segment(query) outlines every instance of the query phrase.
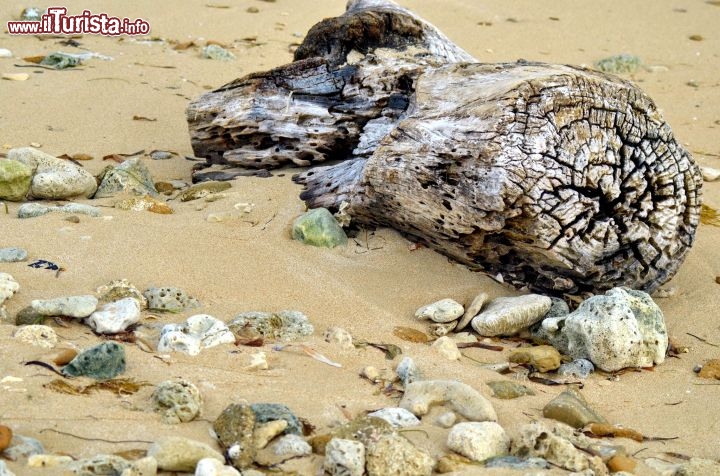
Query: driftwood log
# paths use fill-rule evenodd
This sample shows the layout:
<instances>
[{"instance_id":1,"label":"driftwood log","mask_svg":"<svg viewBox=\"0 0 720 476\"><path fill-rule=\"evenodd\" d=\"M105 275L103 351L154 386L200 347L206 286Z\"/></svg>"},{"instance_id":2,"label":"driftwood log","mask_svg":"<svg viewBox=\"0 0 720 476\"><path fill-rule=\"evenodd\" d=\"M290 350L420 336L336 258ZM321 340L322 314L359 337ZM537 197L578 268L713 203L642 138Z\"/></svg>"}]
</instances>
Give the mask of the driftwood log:
<instances>
[{"instance_id":1,"label":"driftwood log","mask_svg":"<svg viewBox=\"0 0 720 476\"><path fill-rule=\"evenodd\" d=\"M325 20L311 29L291 64L242 78L192 101L187 112L193 148L211 169L232 167L222 173L231 178L235 168L267 169L287 165L309 166L328 161L341 161L334 165L312 168L294 178L306 186L300 197L311 207L342 208L358 226L390 226L469 266L502 277L514 285L559 295L600 291L622 285L651 292L674 275L694 241L701 201L701 176L689 153L676 141L652 100L633 84L610 75L571 66L531 63L481 64L422 19L386 0L355 0L342 17Z\"/></svg>"}]
</instances>

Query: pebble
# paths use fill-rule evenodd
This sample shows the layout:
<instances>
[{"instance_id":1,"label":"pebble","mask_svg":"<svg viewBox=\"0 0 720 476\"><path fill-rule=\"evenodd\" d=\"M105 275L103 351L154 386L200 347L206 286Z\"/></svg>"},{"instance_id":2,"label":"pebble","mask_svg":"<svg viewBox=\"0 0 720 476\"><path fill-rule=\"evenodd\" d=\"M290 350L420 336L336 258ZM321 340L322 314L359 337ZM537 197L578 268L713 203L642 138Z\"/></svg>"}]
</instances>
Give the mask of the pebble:
<instances>
[{"instance_id":1,"label":"pebble","mask_svg":"<svg viewBox=\"0 0 720 476\"><path fill-rule=\"evenodd\" d=\"M456 328L456 330L460 331L466 328L473 318L477 316L480 312L485 303L490 299L487 293L480 293L475 297L467 307L463 315Z\"/></svg>"},{"instance_id":2,"label":"pebble","mask_svg":"<svg viewBox=\"0 0 720 476\"><path fill-rule=\"evenodd\" d=\"M314 328L306 315L298 311L281 311L277 313L261 312L246 312L238 315L228 322L228 326L233 333L239 338L255 338L260 337L283 341L292 341L310 335L314 332Z\"/></svg>"},{"instance_id":3,"label":"pebble","mask_svg":"<svg viewBox=\"0 0 720 476\"><path fill-rule=\"evenodd\" d=\"M610 459L607 463L608 469L613 473L621 472L634 473L637 463L633 458L623 455L616 455Z\"/></svg>"},{"instance_id":4,"label":"pebble","mask_svg":"<svg viewBox=\"0 0 720 476\"><path fill-rule=\"evenodd\" d=\"M5 159L0 161L0 200L6 200L16 202L24 201L30 190L32 179L33 169L21 162L14 160Z\"/></svg>"},{"instance_id":5,"label":"pebble","mask_svg":"<svg viewBox=\"0 0 720 476\"><path fill-rule=\"evenodd\" d=\"M569 471L580 472L589 470L588 474L594 474L601 475L608 474L605 465L600 457L591 455L578 448L568 439L563 436L565 432L561 428L548 426L541 422L532 422L521 427L516 437L511 442L511 454L524 458L531 457L543 458L551 464L565 469ZM565 428L572 434L572 430L569 426Z\"/></svg>"},{"instance_id":6,"label":"pebble","mask_svg":"<svg viewBox=\"0 0 720 476\"><path fill-rule=\"evenodd\" d=\"M140 196L150 195L154 197L159 195L155 188L153 179L147 167L140 157L136 157L125 161L115 166L108 166L99 177L101 181L94 198L106 198L115 196L122 193Z\"/></svg>"},{"instance_id":7,"label":"pebble","mask_svg":"<svg viewBox=\"0 0 720 476\"><path fill-rule=\"evenodd\" d=\"M148 456L154 457L157 461L158 469L163 471L188 472L194 472L199 461L205 458L212 458L224 463L224 457L218 452L209 446L203 443L182 437L164 437L152 444L148 450Z\"/></svg>"},{"instance_id":8,"label":"pebble","mask_svg":"<svg viewBox=\"0 0 720 476\"><path fill-rule=\"evenodd\" d=\"M596 422L601 423L606 423L607 421L593 410L579 392L569 389L561 393L547 404L543 409L543 417L559 421L578 429L586 426L587 424Z\"/></svg>"},{"instance_id":9,"label":"pebble","mask_svg":"<svg viewBox=\"0 0 720 476\"><path fill-rule=\"evenodd\" d=\"M20 288L19 284L15 280L9 273L0 272L0 307L8 299L14 295Z\"/></svg>"},{"instance_id":10,"label":"pebble","mask_svg":"<svg viewBox=\"0 0 720 476\"><path fill-rule=\"evenodd\" d=\"M42 324L47 317L40 314L35 311L31 306L27 306L19 311L16 315L15 320L15 324L19 326L21 325L25 325ZM2 299L0 297L0 304L2 303ZM2 309L1 305L0 309Z\"/></svg>"},{"instance_id":11,"label":"pebble","mask_svg":"<svg viewBox=\"0 0 720 476\"><path fill-rule=\"evenodd\" d=\"M91 198L97 189L97 183L94 176L83 168L70 161L60 159L31 147L24 147L9 150L6 158L21 162L28 167L34 170L28 198L47 200L63 200L76 197Z\"/></svg>"},{"instance_id":12,"label":"pebble","mask_svg":"<svg viewBox=\"0 0 720 476\"><path fill-rule=\"evenodd\" d=\"M151 159L156 160L168 160L172 158L175 154L173 152L160 150L154 150L149 154Z\"/></svg>"},{"instance_id":13,"label":"pebble","mask_svg":"<svg viewBox=\"0 0 720 476\"><path fill-rule=\"evenodd\" d=\"M39 454L28 457L27 467L38 468L54 468L67 465L75 460L72 457L64 455L46 454Z\"/></svg>"},{"instance_id":14,"label":"pebble","mask_svg":"<svg viewBox=\"0 0 720 476\"><path fill-rule=\"evenodd\" d=\"M397 407L389 407L378 410L374 412L368 413L368 417L373 417L382 419L386 421L395 428L406 428L416 426L420 424L420 420L411 412L406 409Z\"/></svg>"},{"instance_id":15,"label":"pebble","mask_svg":"<svg viewBox=\"0 0 720 476\"><path fill-rule=\"evenodd\" d=\"M179 351L193 356L199 354L201 350L223 344L233 344L237 338L223 322L207 314L200 314L189 317L185 323L166 325L162 328L157 350L161 352Z\"/></svg>"},{"instance_id":16,"label":"pebble","mask_svg":"<svg viewBox=\"0 0 720 476\"><path fill-rule=\"evenodd\" d=\"M295 220L292 227L292 238L305 244L321 247L333 248L347 243L347 236L333 215L325 208L316 208L305 213Z\"/></svg>"},{"instance_id":17,"label":"pebble","mask_svg":"<svg viewBox=\"0 0 720 476\"><path fill-rule=\"evenodd\" d=\"M510 354L508 360L513 363L529 365L536 369L538 372L545 373L559 368L561 364L561 355L554 347L547 345L540 345L542 346L527 347L514 349Z\"/></svg>"},{"instance_id":18,"label":"pebble","mask_svg":"<svg viewBox=\"0 0 720 476\"><path fill-rule=\"evenodd\" d=\"M241 473L236 469L231 466L224 465L223 463L213 458L203 458L198 463L195 469L194 476L241 476Z\"/></svg>"},{"instance_id":19,"label":"pebble","mask_svg":"<svg viewBox=\"0 0 720 476\"><path fill-rule=\"evenodd\" d=\"M15 472L14 474L7 466L5 462L6 461L0 460L0 476L15 476Z\"/></svg>"},{"instance_id":20,"label":"pebble","mask_svg":"<svg viewBox=\"0 0 720 476\"><path fill-rule=\"evenodd\" d=\"M209 181L196 184L191 186L180 193L177 198L182 202L191 201L206 197L206 196L224 191L231 188L230 182L224 181Z\"/></svg>"},{"instance_id":21,"label":"pebble","mask_svg":"<svg viewBox=\"0 0 720 476\"><path fill-rule=\"evenodd\" d=\"M0 425L0 452L4 451L10 444L13 437L13 433L11 428L4 425Z\"/></svg>"},{"instance_id":22,"label":"pebble","mask_svg":"<svg viewBox=\"0 0 720 476\"><path fill-rule=\"evenodd\" d=\"M78 353L77 350L70 348L57 348L54 352L46 356L45 359L53 362L55 365L62 366L66 365L76 357Z\"/></svg>"},{"instance_id":23,"label":"pebble","mask_svg":"<svg viewBox=\"0 0 720 476\"><path fill-rule=\"evenodd\" d=\"M288 423L285 433L298 435L302 434L302 427L300 421L292 412L288 407L282 404L272 403L255 403L250 405L250 407L255 414L255 420L256 424L260 424L276 420L284 420Z\"/></svg>"},{"instance_id":24,"label":"pebble","mask_svg":"<svg viewBox=\"0 0 720 476\"><path fill-rule=\"evenodd\" d=\"M377 441L382 435L392 433L395 431L391 425L384 420L379 418L364 416L360 416L336 428L332 429L330 433L318 435L313 437L309 441L313 447L315 453L320 454L325 454L326 450L326 445L334 438L346 439L360 442L366 445L371 441Z\"/></svg>"},{"instance_id":25,"label":"pebble","mask_svg":"<svg viewBox=\"0 0 720 476\"><path fill-rule=\"evenodd\" d=\"M28 254L26 250L20 248L12 247L9 247L0 249L0 262L22 262L27 260Z\"/></svg>"},{"instance_id":26,"label":"pebble","mask_svg":"<svg viewBox=\"0 0 720 476\"><path fill-rule=\"evenodd\" d=\"M574 377L580 379L584 379L588 378L590 374L594 372L594 366L591 361L584 359L576 359L569 363L563 364L558 368L557 373L560 375Z\"/></svg>"},{"instance_id":27,"label":"pebble","mask_svg":"<svg viewBox=\"0 0 720 476\"><path fill-rule=\"evenodd\" d=\"M462 316L464 312L463 306L454 300L447 298L424 306L418 309L415 313L415 318L419 320L428 319L438 323L446 323L456 320Z\"/></svg>"},{"instance_id":28,"label":"pebble","mask_svg":"<svg viewBox=\"0 0 720 476\"><path fill-rule=\"evenodd\" d=\"M151 288L144 291L143 295L147 302L148 309L158 311L177 313L188 309L192 309L200 306L198 300L191 296L181 289L174 287L162 287L160 288Z\"/></svg>"},{"instance_id":29,"label":"pebble","mask_svg":"<svg viewBox=\"0 0 720 476\"><path fill-rule=\"evenodd\" d=\"M485 461L485 468L504 468L523 471L537 469L550 469L550 465L545 459L536 457L524 458L520 458L516 456L497 456L489 459Z\"/></svg>"},{"instance_id":30,"label":"pebble","mask_svg":"<svg viewBox=\"0 0 720 476\"><path fill-rule=\"evenodd\" d=\"M435 461L426 451L416 447L405 437L394 432L380 435L377 440L370 440L365 442L366 450L366 468L368 476L384 476L388 475L401 476L423 476L432 474Z\"/></svg>"},{"instance_id":31,"label":"pebble","mask_svg":"<svg viewBox=\"0 0 720 476\"><path fill-rule=\"evenodd\" d=\"M720 380L720 359L713 359L708 361L699 369L698 374L699 377L707 379L716 379Z\"/></svg>"},{"instance_id":32,"label":"pebble","mask_svg":"<svg viewBox=\"0 0 720 476\"><path fill-rule=\"evenodd\" d=\"M243 368L248 371L262 370L266 370L269 368L269 364L267 360L267 353L260 351L259 352L253 353L249 355L249 361L248 365Z\"/></svg>"},{"instance_id":33,"label":"pebble","mask_svg":"<svg viewBox=\"0 0 720 476\"><path fill-rule=\"evenodd\" d=\"M474 330L479 334L485 336L512 336L541 320L551 307L552 303L550 297L534 294L513 297L502 297L492 300L482 312L472 319L471 323Z\"/></svg>"},{"instance_id":34,"label":"pebble","mask_svg":"<svg viewBox=\"0 0 720 476\"><path fill-rule=\"evenodd\" d=\"M452 450L476 462L481 462L493 457L501 456L507 454L510 446L510 439L503 428L495 422L462 422L453 426L448 435L446 445Z\"/></svg>"},{"instance_id":35,"label":"pebble","mask_svg":"<svg viewBox=\"0 0 720 476\"><path fill-rule=\"evenodd\" d=\"M438 337L442 337L447 335L455 329L458 325L458 321L454 321L447 323L433 323L429 325L429 333L433 336Z\"/></svg>"},{"instance_id":36,"label":"pebble","mask_svg":"<svg viewBox=\"0 0 720 476\"><path fill-rule=\"evenodd\" d=\"M435 423L439 426L443 428L451 428L457 421L457 415L452 411L445 411L436 416Z\"/></svg>"},{"instance_id":37,"label":"pebble","mask_svg":"<svg viewBox=\"0 0 720 476\"><path fill-rule=\"evenodd\" d=\"M31 301L31 306L34 311L41 315L48 317L61 316L77 318L85 318L91 315L97 309L98 301L94 296L88 295L64 297L44 300L35 300Z\"/></svg>"},{"instance_id":38,"label":"pebble","mask_svg":"<svg viewBox=\"0 0 720 476\"><path fill-rule=\"evenodd\" d=\"M201 54L202 58L224 61L230 61L235 59L235 57L232 53L218 45L215 44L211 44L204 47Z\"/></svg>"},{"instance_id":39,"label":"pebble","mask_svg":"<svg viewBox=\"0 0 720 476\"><path fill-rule=\"evenodd\" d=\"M43 454L46 452L39 440L33 438L15 434L12 438L10 445L0 454L5 458L11 461L16 461L22 458L28 458L34 455Z\"/></svg>"},{"instance_id":40,"label":"pebble","mask_svg":"<svg viewBox=\"0 0 720 476\"><path fill-rule=\"evenodd\" d=\"M100 209L91 205L72 203L59 206L48 205L32 202L30 203L24 203L18 207L17 215L19 219L33 218L45 215L54 212L60 212L70 214L80 214L94 217L98 217L102 216Z\"/></svg>"},{"instance_id":41,"label":"pebble","mask_svg":"<svg viewBox=\"0 0 720 476\"><path fill-rule=\"evenodd\" d=\"M710 167L702 166L700 168L703 178L704 182L712 182L718 180L720 177L720 169ZM1 194L0 198L2 198Z\"/></svg>"},{"instance_id":42,"label":"pebble","mask_svg":"<svg viewBox=\"0 0 720 476\"><path fill-rule=\"evenodd\" d=\"M406 386L404 395L400 402L399 406L408 410L417 416L421 416L427 414L431 406L439 404L447 407L471 421L497 421L497 415L490 402L476 390L468 385L458 381L442 380L427 380L410 383Z\"/></svg>"},{"instance_id":43,"label":"pebble","mask_svg":"<svg viewBox=\"0 0 720 476\"><path fill-rule=\"evenodd\" d=\"M460 360L462 356L458 347L454 340L447 336L444 336L437 339L431 346L438 354L447 359L452 361L456 360Z\"/></svg>"},{"instance_id":44,"label":"pebble","mask_svg":"<svg viewBox=\"0 0 720 476\"><path fill-rule=\"evenodd\" d=\"M395 371L403 384L406 388L411 383L422 379L421 371L415 362L411 357L404 356L398 364Z\"/></svg>"},{"instance_id":45,"label":"pebble","mask_svg":"<svg viewBox=\"0 0 720 476\"><path fill-rule=\"evenodd\" d=\"M168 204L162 200L146 195L147 196L125 198L117 201L113 204L113 207L120 210L131 211L148 211L159 214L171 214L175 212L173 210Z\"/></svg>"},{"instance_id":46,"label":"pebble","mask_svg":"<svg viewBox=\"0 0 720 476\"><path fill-rule=\"evenodd\" d=\"M80 376L87 376L99 380L111 379L124 372L126 364L124 347L113 341L107 341L81 352L67 365L61 370L64 375L75 377Z\"/></svg>"},{"instance_id":47,"label":"pebble","mask_svg":"<svg viewBox=\"0 0 720 476\"><path fill-rule=\"evenodd\" d=\"M615 288L602 295L598 295L587 299L572 313L565 318L562 327L557 320L542 324L547 340L561 352L575 359L584 358L592 361L595 366L607 372L612 372L629 367L649 367L663 362L668 344L668 337L662 312L647 293L623 288Z\"/></svg>"},{"instance_id":48,"label":"pebble","mask_svg":"<svg viewBox=\"0 0 720 476\"><path fill-rule=\"evenodd\" d=\"M338 346L343 350L347 351L356 349L353 343L353 338L351 334L346 330L342 328L338 327L330 327L325 331L324 336L324 340L329 343L334 344Z\"/></svg>"},{"instance_id":49,"label":"pebble","mask_svg":"<svg viewBox=\"0 0 720 476\"><path fill-rule=\"evenodd\" d=\"M27 73L1 73L0 78L1 78L5 80L16 81L25 81L29 79L30 77L31 76Z\"/></svg>"},{"instance_id":50,"label":"pebble","mask_svg":"<svg viewBox=\"0 0 720 476\"><path fill-rule=\"evenodd\" d=\"M281 419L279 420L274 420L264 423L256 424L253 433L253 445L256 450L264 449L273 439L283 433L288 428L288 421Z\"/></svg>"},{"instance_id":51,"label":"pebble","mask_svg":"<svg viewBox=\"0 0 720 476\"><path fill-rule=\"evenodd\" d=\"M153 409L155 412L160 414L161 421L166 424L175 424L192 421L200 414L202 405L202 397L198 388L190 381L183 379L171 380L164 381L157 385L152 395Z\"/></svg>"},{"instance_id":52,"label":"pebble","mask_svg":"<svg viewBox=\"0 0 720 476\"><path fill-rule=\"evenodd\" d=\"M124 331L132 325L140 321L141 317L140 303L134 297L128 297L104 305L94 312L86 319L86 323L98 334L116 334Z\"/></svg>"},{"instance_id":53,"label":"pebble","mask_svg":"<svg viewBox=\"0 0 720 476\"><path fill-rule=\"evenodd\" d=\"M131 283L126 279L121 279L112 281L97 288L96 292L99 297L99 302L104 304L121 300L121 299L130 297L136 299L140 304L142 308L147 308L147 300L139 290Z\"/></svg>"},{"instance_id":54,"label":"pebble","mask_svg":"<svg viewBox=\"0 0 720 476\"><path fill-rule=\"evenodd\" d=\"M213 429L220 444L226 452L227 456L234 467L241 470L251 465L255 455L255 447L253 444L253 434L256 421L255 413L249 405L241 404L231 404L222 411L213 424Z\"/></svg>"},{"instance_id":55,"label":"pebble","mask_svg":"<svg viewBox=\"0 0 720 476\"><path fill-rule=\"evenodd\" d=\"M500 381L489 381L487 384L493 392L494 397L502 399L512 399L527 395L535 395L534 391L526 386L519 383L507 380L502 380Z\"/></svg>"},{"instance_id":56,"label":"pebble","mask_svg":"<svg viewBox=\"0 0 720 476\"><path fill-rule=\"evenodd\" d=\"M334 438L328 442L325 451L325 459L323 463L323 470L332 476L363 476L365 469L365 446L360 442L352 440L338 438Z\"/></svg>"},{"instance_id":57,"label":"pebble","mask_svg":"<svg viewBox=\"0 0 720 476\"><path fill-rule=\"evenodd\" d=\"M287 434L276 439L266 447L257 451L254 459L257 464L264 466L274 466L290 459L312 455L312 447L307 443L303 437L295 434Z\"/></svg>"},{"instance_id":58,"label":"pebble","mask_svg":"<svg viewBox=\"0 0 720 476\"><path fill-rule=\"evenodd\" d=\"M84 476L97 475L120 475L126 469L130 467L130 461L116 455L102 454L86 459L82 459L72 462L68 467L72 474Z\"/></svg>"},{"instance_id":59,"label":"pebble","mask_svg":"<svg viewBox=\"0 0 720 476\"><path fill-rule=\"evenodd\" d=\"M599 71L616 74L623 73L633 73L638 70L642 62L640 58L634 55L626 54L620 54L601 59L595 63L595 66Z\"/></svg>"},{"instance_id":60,"label":"pebble","mask_svg":"<svg viewBox=\"0 0 720 476\"><path fill-rule=\"evenodd\" d=\"M0 48L0 58L12 58L13 56L13 54L11 50L4 48Z\"/></svg>"},{"instance_id":61,"label":"pebble","mask_svg":"<svg viewBox=\"0 0 720 476\"><path fill-rule=\"evenodd\" d=\"M51 327L43 325L27 325L19 328L14 332L13 337L23 342L31 345L49 349L55 347L59 341L56 333Z\"/></svg>"}]
</instances>

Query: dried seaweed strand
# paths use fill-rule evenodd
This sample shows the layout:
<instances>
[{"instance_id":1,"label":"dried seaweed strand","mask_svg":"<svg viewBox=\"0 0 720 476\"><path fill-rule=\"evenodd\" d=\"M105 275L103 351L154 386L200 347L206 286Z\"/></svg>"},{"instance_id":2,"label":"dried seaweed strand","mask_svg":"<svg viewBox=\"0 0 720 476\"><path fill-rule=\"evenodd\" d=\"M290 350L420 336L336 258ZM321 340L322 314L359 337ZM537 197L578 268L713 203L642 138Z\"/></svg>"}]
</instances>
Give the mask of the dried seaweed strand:
<instances>
[{"instance_id":1,"label":"dried seaweed strand","mask_svg":"<svg viewBox=\"0 0 720 476\"><path fill-rule=\"evenodd\" d=\"M153 444L153 441L139 440L111 440L99 438L93 438L85 437L67 432L62 431L50 428L40 430L40 434L41 433L48 431L63 435L72 437L86 441L96 441L116 444L129 443L140 443Z\"/></svg>"},{"instance_id":2,"label":"dried seaweed strand","mask_svg":"<svg viewBox=\"0 0 720 476\"><path fill-rule=\"evenodd\" d=\"M698 336L691 333L686 333L686 334L699 340L702 342L714 347L720 347L720 345L713 343L703 338Z\"/></svg>"}]
</instances>

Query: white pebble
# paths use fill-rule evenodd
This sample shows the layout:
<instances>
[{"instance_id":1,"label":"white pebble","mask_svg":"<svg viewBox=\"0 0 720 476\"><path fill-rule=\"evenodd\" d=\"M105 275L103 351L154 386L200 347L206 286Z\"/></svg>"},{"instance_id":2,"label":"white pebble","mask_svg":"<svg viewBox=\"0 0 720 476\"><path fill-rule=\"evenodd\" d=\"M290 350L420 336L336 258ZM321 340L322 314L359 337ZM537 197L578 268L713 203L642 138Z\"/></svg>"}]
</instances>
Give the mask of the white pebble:
<instances>
[{"instance_id":1,"label":"white pebble","mask_svg":"<svg viewBox=\"0 0 720 476\"><path fill-rule=\"evenodd\" d=\"M332 476L362 476L365 471L365 448L363 444L357 441L337 438L332 438L326 446L326 454L323 466L324 470Z\"/></svg>"},{"instance_id":2,"label":"white pebble","mask_svg":"<svg viewBox=\"0 0 720 476\"><path fill-rule=\"evenodd\" d=\"M406 409L397 407L390 407L388 408L384 408L368 414L369 417L375 417L383 419L396 428L405 428L419 425L420 421L413 413Z\"/></svg>"},{"instance_id":3,"label":"white pebble","mask_svg":"<svg viewBox=\"0 0 720 476\"><path fill-rule=\"evenodd\" d=\"M457 345L455 341L451 338L447 336L444 336L437 339L431 346L432 348L442 356L449 360L458 360L462 357Z\"/></svg>"},{"instance_id":4,"label":"white pebble","mask_svg":"<svg viewBox=\"0 0 720 476\"><path fill-rule=\"evenodd\" d=\"M510 440L501 426L494 422L463 422L457 424L450 430L447 440L447 446L452 450L474 461L480 462L493 457L507 454L510 444Z\"/></svg>"},{"instance_id":5,"label":"white pebble","mask_svg":"<svg viewBox=\"0 0 720 476\"><path fill-rule=\"evenodd\" d=\"M458 319L463 315L464 309L462 305L451 299L444 299L419 308L415 313L415 317L420 320L429 319L435 322L444 323Z\"/></svg>"}]
</instances>

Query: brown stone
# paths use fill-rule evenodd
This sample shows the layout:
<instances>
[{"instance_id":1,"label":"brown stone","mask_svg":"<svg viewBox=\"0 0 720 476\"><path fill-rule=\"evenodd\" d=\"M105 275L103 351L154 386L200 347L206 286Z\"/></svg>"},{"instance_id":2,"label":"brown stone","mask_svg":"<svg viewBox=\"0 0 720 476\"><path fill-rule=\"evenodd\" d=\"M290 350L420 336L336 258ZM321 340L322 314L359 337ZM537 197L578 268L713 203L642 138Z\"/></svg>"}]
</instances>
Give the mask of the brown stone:
<instances>
[{"instance_id":1,"label":"brown stone","mask_svg":"<svg viewBox=\"0 0 720 476\"><path fill-rule=\"evenodd\" d=\"M705 363L701 369L698 375L702 378L711 379L716 379L720 380L720 359L713 359Z\"/></svg>"},{"instance_id":2,"label":"brown stone","mask_svg":"<svg viewBox=\"0 0 720 476\"><path fill-rule=\"evenodd\" d=\"M546 372L555 370L561 366L561 355L554 347L547 345L541 345L543 346L529 347L516 349L512 351L509 357L509 361L513 363L524 364L530 365L540 372Z\"/></svg>"}]
</instances>

